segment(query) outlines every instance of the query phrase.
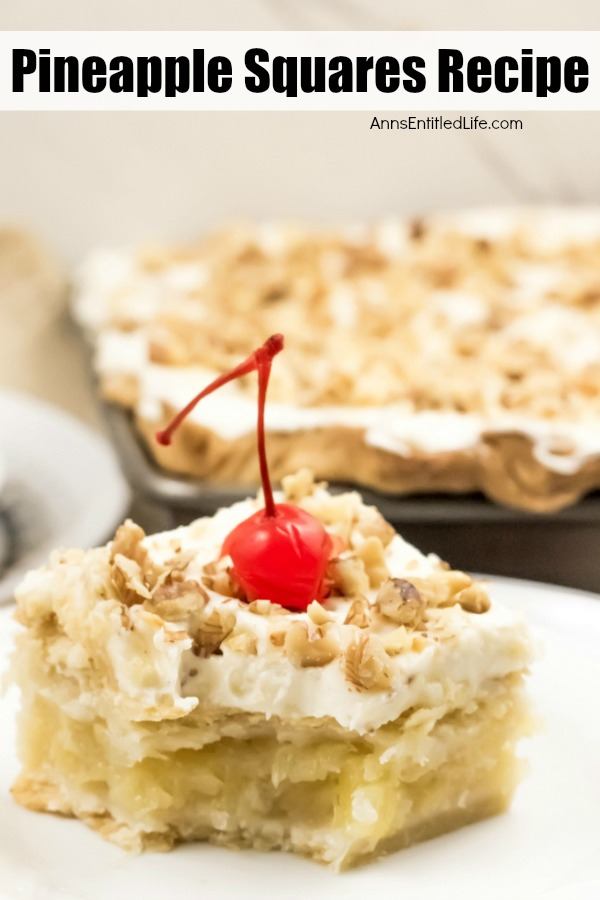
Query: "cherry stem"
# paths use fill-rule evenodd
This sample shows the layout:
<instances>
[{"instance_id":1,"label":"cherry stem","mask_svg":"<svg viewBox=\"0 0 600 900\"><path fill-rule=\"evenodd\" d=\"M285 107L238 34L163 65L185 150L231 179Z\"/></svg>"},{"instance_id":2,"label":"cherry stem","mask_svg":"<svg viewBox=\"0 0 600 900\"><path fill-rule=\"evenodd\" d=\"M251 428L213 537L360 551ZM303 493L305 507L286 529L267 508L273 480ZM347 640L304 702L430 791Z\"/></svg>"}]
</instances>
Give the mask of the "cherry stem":
<instances>
[{"instance_id":1,"label":"cherry stem","mask_svg":"<svg viewBox=\"0 0 600 900\"><path fill-rule=\"evenodd\" d=\"M187 404L172 420L166 427L156 433L156 440L167 447L171 442L173 434L201 399L209 395L224 385L253 371L257 371L258 383L257 446L261 479L265 503L266 516L274 517L277 513L270 480L266 451L264 417L267 392L273 357L283 349L284 339L282 335L274 334L245 360L228 372L216 378Z\"/></svg>"},{"instance_id":2,"label":"cherry stem","mask_svg":"<svg viewBox=\"0 0 600 900\"><path fill-rule=\"evenodd\" d=\"M262 485L265 504L265 512L267 516L272 517L276 516L276 511L268 467L266 450L264 416L266 396L271 369L271 357L263 361L259 359L257 363L258 385L257 443L261 481Z\"/></svg>"},{"instance_id":3,"label":"cherry stem","mask_svg":"<svg viewBox=\"0 0 600 900\"><path fill-rule=\"evenodd\" d=\"M165 429L161 430L156 433L156 438L159 443L166 446L170 445L173 434L201 399L209 395L227 383L251 372L256 369L256 361L253 354L247 359L241 363L228 373L219 376L190 401L173 419Z\"/></svg>"}]
</instances>

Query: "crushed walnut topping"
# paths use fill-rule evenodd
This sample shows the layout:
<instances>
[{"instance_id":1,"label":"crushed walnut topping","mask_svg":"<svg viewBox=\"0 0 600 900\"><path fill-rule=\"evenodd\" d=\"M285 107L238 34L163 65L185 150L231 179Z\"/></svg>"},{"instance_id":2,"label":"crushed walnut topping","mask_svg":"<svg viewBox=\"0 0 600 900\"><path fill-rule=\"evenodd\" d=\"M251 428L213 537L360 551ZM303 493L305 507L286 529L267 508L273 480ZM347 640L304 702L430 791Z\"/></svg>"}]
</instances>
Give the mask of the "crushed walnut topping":
<instances>
[{"instance_id":1,"label":"crushed walnut topping","mask_svg":"<svg viewBox=\"0 0 600 900\"><path fill-rule=\"evenodd\" d=\"M415 629L419 628L424 624L426 604L420 592L412 582L401 578L393 578L386 581L379 590L376 600L376 609L381 615L399 625L403 625Z\"/></svg>"},{"instance_id":2,"label":"crushed walnut topping","mask_svg":"<svg viewBox=\"0 0 600 900\"><path fill-rule=\"evenodd\" d=\"M257 637L247 632L238 632L230 635L223 640L221 647L226 647L232 651L246 655L256 655L257 651Z\"/></svg>"},{"instance_id":3,"label":"crushed walnut topping","mask_svg":"<svg viewBox=\"0 0 600 900\"><path fill-rule=\"evenodd\" d=\"M146 549L141 545L146 536L144 530L130 519L128 519L118 527L111 545L111 559L119 554L133 560L141 566L146 564L148 555Z\"/></svg>"},{"instance_id":4,"label":"crushed walnut topping","mask_svg":"<svg viewBox=\"0 0 600 900\"><path fill-rule=\"evenodd\" d=\"M326 575L330 593L326 599L311 601L304 613L296 613L266 599L246 600L231 577L231 560L225 556L203 565L199 577L190 565L195 555L175 536L171 538L161 566L153 562L144 544L144 531L128 521L117 532L110 547L109 566L112 582L123 605L123 627L132 628L131 607L139 603L158 628L169 622L168 642L191 639L193 652L202 659L222 652L222 648L250 657L262 652L280 653L298 668L321 667L337 661L353 691L379 691L391 688L393 658L405 653L420 652L431 642L438 643L453 637L442 610L457 605L469 613L483 613L490 607L487 591L467 574L434 560L426 575L410 574L412 562L407 563L407 577L390 577L394 548L387 552L395 533L375 508L363 505L357 493L330 495L322 485L315 485L310 471L304 470L285 480L286 497L308 507L324 521L333 535L338 535L337 555L330 561ZM242 612L266 620L261 624L243 618Z\"/></svg>"},{"instance_id":5,"label":"crushed walnut topping","mask_svg":"<svg viewBox=\"0 0 600 900\"><path fill-rule=\"evenodd\" d=\"M310 629L306 623L295 621L290 624L285 634L284 647L286 654L294 666L303 667L316 667L325 665L332 661L339 653L339 647L335 639L321 626L316 626Z\"/></svg>"},{"instance_id":6,"label":"crushed walnut topping","mask_svg":"<svg viewBox=\"0 0 600 900\"><path fill-rule=\"evenodd\" d=\"M111 579L119 598L125 605L130 606L150 598L152 588L155 584L159 574L142 543L146 535L144 531L132 521L127 519L117 530L110 546L109 566Z\"/></svg>"},{"instance_id":7,"label":"crushed walnut topping","mask_svg":"<svg viewBox=\"0 0 600 900\"><path fill-rule=\"evenodd\" d=\"M372 506L362 506L359 513L356 525L356 531L364 538L378 538L383 547L387 547L395 535L395 529L390 525L376 508Z\"/></svg>"},{"instance_id":8,"label":"crushed walnut topping","mask_svg":"<svg viewBox=\"0 0 600 900\"><path fill-rule=\"evenodd\" d=\"M333 620L330 612L325 609L318 600L313 600L307 609L307 613L312 622L318 625L323 625Z\"/></svg>"},{"instance_id":9,"label":"crushed walnut topping","mask_svg":"<svg viewBox=\"0 0 600 900\"><path fill-rule=\"evenodd\" d=\"M486 612L490 607L490 602L489 597L485 589L476 583L472 584L458 592L455 599L465 611L478 614Z\"/></svg>"},{"instance_id":10,"label":"crushed walnut topping","mask_svg":"<svg viewBox=\"0 0 600 900\"><path fill-rule=\"evenodd\" d=\"M385 690L391 686L391 677L388 658L384 648L379 640L370 635L366 634L360 636L356 641L352 642L346 650L343 659L343 665L345 677L355 689L360 691Z\"/></svg>"},{"instance_id":11,"label":"crushed walnut topping","mask_svg":"<svg viewBox=\"0 0 600 900\"><path fill-rule=\"evenodd\" d=\"M247 609L256 615L263 616L288 615L289 611L280 605L265 599L256 599L247 604Z\"/></svg>"},{"instance_id":12,"label":"crushed walnut topping","mask_svg":"<svg viewBox=\"0 0 600 900\"><path fill-rule=\"evenodd\" d=\"M370 607L366 597L359 595L353 599L347 612L344 620L344 624L350 624L360 628L367 628L371 625L371 620L369 611Z\"/></svg>"},{"instance_id":13,"label":"crushed walnut topping","mask_svg":"<svg viewBox=\"0 0 600 900\"><path fill-rule=\"evenodd\" d=\"M199 612L205 605L208 600L208 595L203 587L197 581L186 579L180 571L172 570L161 577L151 596L145 605L150 610L168 621L182 621Z\"/></svg>"},{"instance_id":14,"label":"crushed walnut topping","mask_svg":"<svg viewBox=\"0 0 600 900\"><path fill-rule=\"evenodd\" d=\"M369 579L365 569L364 562L353 555L344 555L331 560L327 570L327 574L331 582L334 592L342 596L353 596L367 593L369 589Z\"/></svg>"},{"instance_id":15,"label":"crushed walnut topping","mask_svg":"<svg viewBox=\"0 0 600 900\"><path fill-rule=\"evenodd\" d=\"M380 538L372 535L368 537L360 544L356 550L356 555L363 563L371 587L378 587L389 577L389 573L385 557L385 548Z\"/></svg>"},{"instance_id":16,"label":"crushed walnut topping","mask_svg":"<svg viewBox=\"0 0 600 900\"><path fill-rule=\"evenodd\" d=\"M217 593L227 597L236 597L243 600L243 595L239 586L236 581L232 578L231 571L231 564L227 557L208 563L203 567L202 576L202 581L205 587Z\"/></svg>"},{"instance_id":17,"label":"crushed walnut topping","mask_svg":"<svg viewBox=\"0 0 600 900\"><path fill-rule=\"evenodd\" d=\"M294 473L284 477L281 483L286 502L298 503L306 497L310 496L314 493L315 487L314 475L310 469L303 468Z\"/></svg>"},{"instance_id":18,"label":"crushed walnut topping","mask_svg":"<svg viewBox=\"0 0 600 900\"><path fill-rule=\"evenodd\" d=\"M574 366L561 351L565 334L572 344L600 335L600 297L597 264L597 226L586 234L577 227L585 211L539 212L516 210L510 217L500 213L496 235L473 233L469 215L430 216L417 227L412 220L389 220L354 230L269 225L236 225L188 246L163 247L160 264L151 263L143 250L131 255L122 280L107 285L90 273L80 291L93 294L105 312L108 327L131 331L143 328L149 339L148 359L177 366L201 365L224 372L285 321L295 322L310 308L312 329L293 328L288 352L273 374L273 399L298 406L404 404L407 413L432 410L481 414L512 409L532 417L570 421L600 413L597 360L584 353ZM138 319L128 298L150 279L160 295L169 291L169 303L158 303L156 312ZM173 293L167 276L183 263L199 268L198 282ZM570 232L563 240L547 241L557 218L557 233ZM103 376L103 390L109 392L116 373ZM340 318L343 309L344 353L340 353ZM412 346L411 354L398 354L398 347ZM138 395L133 385L128 395Z\"/></svg>"},{"instance_id":19,"label":"crushed walnut topping","mask_svg":"<svg viewBox=\"0 0 600 900\"><path fill-rule=\"evenodd\" d=\"M401 625L392 631L384 632L380 637L381 642L384 649L388 655L393 656L409 651L413 649L413 645L412 641L413 633L408 630L405 626Z\"/></svg>"},{"instance_id":20,"label":"crushed walnut topping","mask_svg":"<svg viewBox=\"0 0 600 900\"><path fill-rule=\"evenodd\" d=\"M119 598L127 607L151 599L152 595L144 581L142 570L138 562L118 553L113 556L111 567L111 578Z\"/></svg>"},{"instance_id":21,"label":"crushed walnut topping","mask_svg":"<svg viewBox=\"0 0 600 900\"><path fill-rule=\"evenodd\" d=\"M490 607L490 602L486 591L467 574L458 570L451 570L441 569L430 573L426 579L412 579L415 585L428 605L434 607L445 607L459 604L466 612L481 613L486 612Z\"/></svg>"},{"instance_id":22,"label":"crushed walnut topping","mask_svg":"<svg viewBox=\"0 0 600 900\"><path fill-rule=\"evenodd\" d=\"M205 658L219 651L222 643L232 631L236 623L234 612L216 607L210 613L197 615L190 632L193 642L193 651L197 656Z\"/></svg>"}]
</instances>

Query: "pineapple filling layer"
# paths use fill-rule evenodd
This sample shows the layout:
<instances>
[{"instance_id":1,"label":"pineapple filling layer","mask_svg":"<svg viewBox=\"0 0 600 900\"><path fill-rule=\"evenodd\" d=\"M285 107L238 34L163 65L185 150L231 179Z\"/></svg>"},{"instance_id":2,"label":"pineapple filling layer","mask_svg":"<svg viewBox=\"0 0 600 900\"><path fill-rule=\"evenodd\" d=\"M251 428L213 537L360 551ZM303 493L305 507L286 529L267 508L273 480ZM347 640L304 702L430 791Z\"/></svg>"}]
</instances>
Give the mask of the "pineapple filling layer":
<instances>
[{"instance_id":1,"label":"pineapple filling layer","mask_svg":"<svg viewBox=\"0 0 600 900\"><path fill-rule=\"evenodd\" d=\"M504 808L518 780L519 765L514 753L514 742L527 731L527 716L522 707L520 677L514 675L490 687L481 701L437 718L434 710L419 710L365 737L334 735L328 727L297 725L251 720L256 736L246 739L223 737L198 749L166 750L190 727L172 723L151 726L153 752L132 764L124 759L110 722L77 722L38 694L21 715L21 741L24 751L25 777L53 785L61 802L56 806L81 817L105 814L141 834L169 833L173 839L212 839L259 846L301 849L322 859L342 861L373 852L379 844L395 838L403 844Z\"/></svg>"}]
</instances>

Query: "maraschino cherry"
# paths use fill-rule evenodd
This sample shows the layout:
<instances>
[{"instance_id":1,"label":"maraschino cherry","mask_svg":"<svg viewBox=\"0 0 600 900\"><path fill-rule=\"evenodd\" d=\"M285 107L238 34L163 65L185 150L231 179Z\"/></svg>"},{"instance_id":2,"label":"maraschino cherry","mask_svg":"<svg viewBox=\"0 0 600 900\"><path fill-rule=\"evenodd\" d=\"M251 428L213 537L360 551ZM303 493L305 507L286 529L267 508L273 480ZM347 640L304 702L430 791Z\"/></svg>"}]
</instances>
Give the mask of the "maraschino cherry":
<instances>
[{"instance_id":1,"label":"maraschino cherry","mask_svg":"<svg viewBox=\"0 0 600 900\"><path fill-rule=\"evenodd\" d=\"M245 360L228 372L216 378L178 413L167 427L156 434L157 440L164 445L170 444L173 433L201 399L227 383L257 370L258 381L257 447L265 507L243 521L228 535L223 544L222 554L230 557L233 565L232 574L249 600L266 599L293 610L304 610L313 599L322 599L327 593L325 573L328 562L333 552L333 541L321 523L306 511L291 504L275 504L270 480L265 445L264 411L272 360L284 348L284 337L276 333Z\"/></svg>"}]
</instances>

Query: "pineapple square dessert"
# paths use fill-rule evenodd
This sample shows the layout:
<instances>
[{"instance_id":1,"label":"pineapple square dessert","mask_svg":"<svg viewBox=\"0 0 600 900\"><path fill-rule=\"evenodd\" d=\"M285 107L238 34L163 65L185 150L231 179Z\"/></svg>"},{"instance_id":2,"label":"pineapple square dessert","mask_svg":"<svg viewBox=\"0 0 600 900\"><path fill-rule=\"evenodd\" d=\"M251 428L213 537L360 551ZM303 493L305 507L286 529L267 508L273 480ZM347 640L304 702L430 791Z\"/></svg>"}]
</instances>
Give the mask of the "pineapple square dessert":
<instances>
[{"instance_id":1,"label":"pineapple square dessert","mask_svg":"<svg viewBox=\"0 0 600 900\"><path fill-rule=\"evenodd\" d=\"M127 521L104 548L57 552L46 567L29 573L17 594L18 635L14 666L22 697L19 732L21 772L12 790L17 801L30 809L75 816L127 850L168 849L183 841L207 841L236 848L280 849L300 853L340 869L505 810L521 774L515 745L530 727L523 687L532 652L527 630L518 614L491 602L481 583L412 547L356 493L333 494L304 470L284 479L278 502L304 543L299 557L255 554L247 572L230 538L263 513L260 500L247 500L172 531L151 536ZM326 536L327 556L323 568L313 565L302 528L310 516ZM286 578L269 591L269 565L279 565ZM306 595L307 571L314 583Z\"/></svg>"}]
</instances>

